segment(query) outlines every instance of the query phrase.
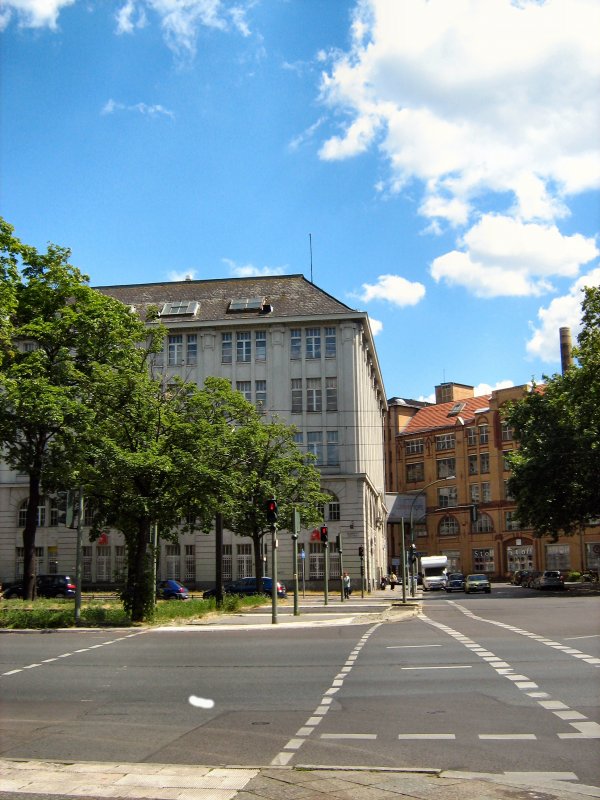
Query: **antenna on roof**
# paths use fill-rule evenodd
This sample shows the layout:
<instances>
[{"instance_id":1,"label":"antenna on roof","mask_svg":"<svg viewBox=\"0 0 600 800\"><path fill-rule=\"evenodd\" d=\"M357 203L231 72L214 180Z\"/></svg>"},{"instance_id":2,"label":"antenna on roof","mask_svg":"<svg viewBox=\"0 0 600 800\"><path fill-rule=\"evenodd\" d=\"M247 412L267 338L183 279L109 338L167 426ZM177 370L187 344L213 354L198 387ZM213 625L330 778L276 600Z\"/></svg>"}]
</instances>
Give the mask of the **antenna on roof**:
<instances>
[{"instance_id":1,"label":"antenna on roof","mask_svg":"<svg viewBox=\"0 0 600 800\"><path fill-rule=\"evenodd\" d=\"M312 284L313 282L313 269L312 248L312 235L313 234L309 233L309 237L310 257L310 280Z\"/></svg>"}]
</instances>

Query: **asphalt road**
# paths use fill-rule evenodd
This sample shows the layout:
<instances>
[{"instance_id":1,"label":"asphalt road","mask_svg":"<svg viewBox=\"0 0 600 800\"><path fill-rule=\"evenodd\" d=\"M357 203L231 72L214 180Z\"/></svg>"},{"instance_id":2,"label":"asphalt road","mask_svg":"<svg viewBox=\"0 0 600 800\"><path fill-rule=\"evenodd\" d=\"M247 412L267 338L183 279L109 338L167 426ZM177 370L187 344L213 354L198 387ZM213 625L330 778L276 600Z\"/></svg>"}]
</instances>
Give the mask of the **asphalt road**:
<instances>
[{"instance_id":1,"label":"asphalt road","mask_svg":"<svg viewBox=\"0 0 600 800\"><path fill-rule=\"evenodd\" d=\"M0 639L1 755L7 758L145 762L171 764L252 765L336 765L431 768L485 772L519 771L575 773L581 784L600 784L600 638L598 598L541 595L507 587L490 595L426 594L421 616L401 622L377 622L346 626L216 630L205 627L166 631L78 631L35 633L3 633Z\"/></svg>"}]
</instances>

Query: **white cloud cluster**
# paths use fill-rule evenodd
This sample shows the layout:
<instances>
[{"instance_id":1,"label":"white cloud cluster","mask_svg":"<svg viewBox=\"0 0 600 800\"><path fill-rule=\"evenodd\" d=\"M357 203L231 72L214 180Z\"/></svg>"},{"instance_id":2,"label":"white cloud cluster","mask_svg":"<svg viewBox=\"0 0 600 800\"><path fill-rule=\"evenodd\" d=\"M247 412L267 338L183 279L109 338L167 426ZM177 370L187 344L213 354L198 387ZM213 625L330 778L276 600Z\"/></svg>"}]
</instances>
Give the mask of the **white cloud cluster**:
<instances>
[{"instance_id":1,"label":"white cloud cluster","mask_svg":"<svg viewBox=\"0 0 600 800\"><path fill-rule=\"evenodd\" d=\"M181 272L173 270L168 273L168 280L176 282L187 280L194 280L197 274L196 270L189 270Z\"/></svg>"},{"instance_id":2,"label":"white cloud cluster","mask_svg":"<svg viewBox=\"0 0 600 800\"><path fill-rule=\"evenodd\" d=\"M58 17L62 9L73 4L76 0L0 0L0 30L4 30L11 20L16 17L20 26L35 28L48 27L54 30L57 26Z\"/></svg>"},{"instance_id":3,"label":"white cloud cluster","mask_svg":"<svg viewBox=\"0 0 600 800\"><path fill-rule=\"evenodd\" d=\"M251 264L239 265L233 260L226 258L221 259L228 267L232 276L237 277L256 277L273 276L285 274L286 266L271 267L267 266L261 267L257 267Z\"/></svg>"},{"instance_id":4,"label":"white cloud cluster","mask_svg":"<svg viewBox=\"0 0 600 800\"><path fill-rule=\"evenodd\" d=\"M374 300L385 300L392 304L400 307L417 305L425 295L425 286L418 282L411 282L400 276L387 274L379 276L376 284L362 284L363 293L359 296L362 301L367 302Z\"/></svg>"},{"instance_id":5,"label":"white cloud cluster","mask_svg":"<svg viewBox=\"0 0 600 800\"><path fill-rule=\"evenodd\" d=\"M114 101L113 99L109 99L100 112L104 115L114 114L119 111L123 111L139 113L145 116L155 117L160 116L167 116L174 120L175 116L174 113L163 106L159 104L155 104L149 105L142 102L128 105Z\"/></svg>"},{"instance_id":6,"label":"white cloud cluster","mask_svg":"<svg viewBox=\"0 0 600 800\"><path fill-rule=\"evenodd\" d=\"M581 277L573 283L568 294L564 296L554 298L547 307L543 307L538 310L539 327L532 326L533 330L532 336L527 343L527 352L531 355L549 363L559 361L560 342L558 332L561 327L567 327L571 329L572 338L574 343L582 327L581 316L581 305L583 298L582 290L587 286L592 287L600 286L600 268L596 268Z\"/></svg>"}]
</instances>

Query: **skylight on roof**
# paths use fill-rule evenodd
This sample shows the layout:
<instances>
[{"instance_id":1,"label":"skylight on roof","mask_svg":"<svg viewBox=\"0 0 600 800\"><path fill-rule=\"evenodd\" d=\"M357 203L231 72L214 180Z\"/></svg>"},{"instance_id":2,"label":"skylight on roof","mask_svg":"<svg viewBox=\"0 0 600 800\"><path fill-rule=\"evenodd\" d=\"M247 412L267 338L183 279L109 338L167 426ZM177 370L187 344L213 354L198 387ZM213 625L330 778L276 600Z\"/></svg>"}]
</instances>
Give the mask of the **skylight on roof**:
<instances>
[{"instance_id":1,"label":"skylight on roof","mask_svg":"<svg viewBox=\"0 0 600 800\"><path fill-rule=\"evenodd\" d=\"M464 408L466 403L461 401L454 404L450 411L449 411L447 416L455 416L461 412Z\"/></svg>"},{"instance_id":2,"label":"skylight on roof","mask_svg":"<svg viewBox=\"0 0 600 800\"><path fill-rule=\"evenodd\" d=\"M265 297L250 297L246 298L241 298L231 299L228 311L232 312L261 310L265 301Z\"/></svg>"},{"instance_id":3,"label":"skylight on roof","mask_svg":"<svg viewBox=\"0 0 600 800\"><path fill-rule=\"evenodd\" d=\"M168 302L164 304L160 313L161 316L182 315L194 315L197 311L199 307L199 303L196 301L188 301L183 300L179 301Z\"/></svg>"}]
</instances>

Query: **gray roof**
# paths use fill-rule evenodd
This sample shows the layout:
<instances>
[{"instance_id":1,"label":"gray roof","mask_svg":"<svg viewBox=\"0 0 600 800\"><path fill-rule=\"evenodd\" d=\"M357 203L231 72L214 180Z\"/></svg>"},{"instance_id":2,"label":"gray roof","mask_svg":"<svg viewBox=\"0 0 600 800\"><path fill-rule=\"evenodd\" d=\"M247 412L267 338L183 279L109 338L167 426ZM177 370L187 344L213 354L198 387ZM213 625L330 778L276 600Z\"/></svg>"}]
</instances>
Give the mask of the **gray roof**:
<instances>
[{"instance_id":1,"label":"gray roof","mask_svg":"<svg viewBox=\"0 0 600 800\"><path fill-rule=\"evenodd\" d=\"M143 317L145 308L150 305L162 306L166 303L176 301L196 301L199 305L196 313L192 318L197 321L220 321L228 319L246 319L272 317L294 317L322 315L327 316L346 316L357 312L308 281L302 274L294 275L224 279L169 281L154 283L95 287L98 291L115 298L126 304L135 306L139 314ZM239 312L228 311L231 300L261 296L267 305L272 306L272 312L265 314L264 309Z\"/></svg>"}]
</instances>

